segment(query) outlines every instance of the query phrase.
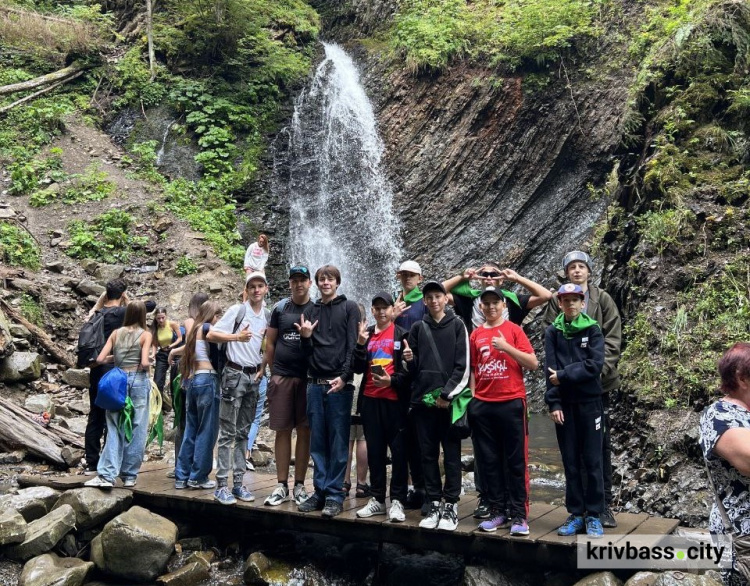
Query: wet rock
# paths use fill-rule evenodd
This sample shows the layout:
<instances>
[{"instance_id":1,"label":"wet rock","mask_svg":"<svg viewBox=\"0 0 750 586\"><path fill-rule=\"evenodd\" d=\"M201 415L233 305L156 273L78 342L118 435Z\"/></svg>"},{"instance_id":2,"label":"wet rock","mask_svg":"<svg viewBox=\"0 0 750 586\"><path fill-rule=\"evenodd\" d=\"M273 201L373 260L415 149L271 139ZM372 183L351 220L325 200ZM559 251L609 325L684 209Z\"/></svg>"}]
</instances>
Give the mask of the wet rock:
<instances>
[{"instance_id":1,"label":"wet rock","mask_svg":"<svg viewBox=\"0 0 750 586\"><path fill-rule=\"evenodd\" d=\"M24 403L24 408L33 413L42 413L46 412L53 416L55 412L55 404L52 396L45 394L36 394L28 397Z\"/></svg>"},{"instance_id":2,"label":"wet rock","mask_svg":"<svg viewBox=\"0 0 750 586\"><path fill-rule=\"evenodd\" d=\"M30 339L32 335L30 331L24 326L20 324L12 324L9 326L9 330L13 337L16 338Z\"/></svg>"},{"instance_id":3,"label":"wet rock","mask_svg":"<svg viewBox=\"0 0 750 586\"><path fill-rule=\"evenodd\" d=\"M504 574L495 568L480 566L469 566L465 568L463 586L484 586L488 585L499 586L511 586Z\"/></svg>"},{"instance_id":4,"label":"wet rock","mask_svg":"<svg viewBox=\"0 0 750 586\"><path fill-rule=\"evenodd\" d=\"M712 574L701 575L692 574L675 571L659 573L652 586L722 586L722 582L719 578L718 582Z\"/></svg>"},{"instance_id":5,"label":"wet rock","mask_svg":"<svg viewBox=\"0 0 750 586\"><path fill-rule=\"evenodd\" d=\"M382 565L385 573L385 583L391 585L416 584L428 584L432 586L451 585L460 584L464 571L463 559L459 556L445 555L434 552L426 554L409 554L387 561Z\"/></svg>"},{"instance_id":6,"label":"wet rock","mask_svg":"<svg viewBox=\"0 0 750 586\"><path fill-rule=\"evenodd\" d=\"M37 380L41 375L41 362L40 355L35 352L19 352L17 351L7 357L0 360L0 381L11 382L20 382Z\"/></svg>"},{"instance_id":7,"label":"wet rock","mask_svg":"<svg viewBox=\"0 0 750 586\"><path fill-rule=\"evenodd\" d=\"M186 563L198 563L204 565L208 569L210 569L211 565L215 560L216 556L215 552L211 550L204 551L200 551L192 553L186 560Z\"/></svg>"},{"instance_id":8,"label":"wet rock","mask_svg":"<svg viewBox=\"0 0 750 586\"><path fill-rule=\"evenodd\" d=\"M135 506L108 522L102 531L91 543L91 559L102 572L124 580L131 580L137 582L148 582L154 580L165 571L170 557L172 555L177 537L177 528L174 523L141 507ZM139 564L133 564L133 560L138 560Z\"/></svg>"},{"instance_id":9,"label":"wet rock","mask_svg":"<svg viewBox=\"0 0 750 586\"><path fill-rule=\"evenodd\" d=\"M27 523L20 513L13 509L8 508L0 512L0 545L6 545L20 543L24 541L27 530Z\"/></svg>"},{"instance_id":10,"label":"wet rock","mask_svg":"<svg viewBox=\"0 0 750 586\"><path fill-rule=\"evenodd\" d=\"M462 471L467 472L474 472L474 455L471 454L461 455L461 465Z\"/></svg>"},{"instance_id":11,"label":"wet rock","mask_svg":"<svg viewBox=\"0 0 750 586\"><path fill-rule=\"evenodd\" d=\"M48 553L28 561L24 566L17 586L81 586L85 581L94 564L74 557L62 558L53 553Z\"/></svg>"},{"instance_id":12,"label":"wet rock","mask_svg":"<svg viewBox=\"0 0 750 586\"><path fill-rule=\"evenodd\" d=\"M637 573L627 580L624 586L652 586L658 577L660 575L656 572L641 571Z\"/></svg>"},{"instance_id":13,"label":"wet rock","mask_svg":"<svg viewBox=\"0 0 750 586\"><path fill-rule=\"evenodd\" d=\"M254 552L246 559L243 571L243 577L245 584L256 586L264 586L269 583L263 578L263 574L271 567L271 564L267 557L260 552Z\"/></svg>"},{"instance_id":14,"label":"wet rock","mask_svg":"<svg viewBox=\"0 0 750 586\"><path fill-rule=\"evenodd\" d=\"M25 539L22 543L7 548L6 553L8 558L25 561L49 551L70 531L75 527L75 513L70 505L65 505L28 524Z\"/></svg>"},{"instance_id":15,"label":"wet rock","mask_svg":"<svg viewBox=\"0 0 750 586\"><path fill-rule=\"evenodd\" d=\"M74 311L78 307L78 303L75 300L67 298L53 298L45 301L45 305L48 310L54 313L59 314Z\"/></svg>"},{"instance_id":16,"label":"wet rock","mask_svg":"<svg viewBox=\"0 0 750 586\"><path fill-rule=\"evenodd\" d=\"M16 490L15 494L10 494L0 497L0 510L10 508L19 512L28 523L44 516L50 511L60 496L61 492L52 488L39 486Z\"/></svg>"},{"instance_id":17,"label":"wet rock","mask_svg":"<svg viewBox=\"0 0 750 586\"><path fill-rule=\"evenodd\" d=\"M175 571L158 577L156 583L165 586L193 586L203 582L210 578L210 568L199 562L187 563L183 566Z\"/></svg>"},{"instance_id":18,"label":"wet rock","mask_svg":"<svg viewBox=\"0 0 750 586\"><path fill-rule=\"evenodd\" d=\"M183 551L203 551L216 546L216 540L214 536L210 535L182 539L178 542Z\"/></svg>"},{"instance_id":19,"label":"wet rock","mask_svg":"<svg viewBox=\"0 0 750 586\"><path fill-rule=\"evenodd\" d=\"M95 282L88 280L82 280L76 284L75 289L77 292L85 296L92 295L98 297L106 291L105 287Z\"/></svg>"},{"instance_id":20,"label":"wet rock","mask_svg":"<svg viewBox=\"0 0 750 586\"><path fill-rule=\"evenodd\" d=\"M58 274L63 273L64 269L64 264L60 261L50 261L45 264L45 268L51 272L58 273Z\"/></svg>"},{"instance_id":21,"label":"wet rock","mask_svg":"<svg viewBox=\"0 0 750 586\"><path fill-rule=\"evenodd\" d=\"M23 461L26 456L26 450L15 450L8 452L0 452L0 464L17 464Z\"/></svg>"},{"instance_id":22,"label":"wet rock","mask_svg":"<svg viewBox=\"0 0 750 586\"><path fill-rule=\"evenodd\" d=\"M622 586L622 581L617 578L612 572L599 572L590 575L575 583L575 586Z\"/></svg>"},{"instance_id":23,"label":"wet rock","mask_svg":"<svg viewBox=\"0 0 750 586\"><path fill-rule=\"evenodd\" d=\"M72 507L76 515L76 526L79 531L89 529L105 523L130 507L133 499L131 491L123 489L113 489L109 491L102 491L96 488L85 487L69 490L62 494L54 506L53 510L66 505Z\"/></svg>"},{"instance_id":24,"label":"wet rock","mask_svg":"<svg viewBox=\"0 0 750 586\"><path fill-rule=\"evenodd\" d=\"M61 451L61 455L66 464L69 468L73 468L77 466L83 458L85 454L83 450L65 446Z\"/></svg>"}]
</instances>

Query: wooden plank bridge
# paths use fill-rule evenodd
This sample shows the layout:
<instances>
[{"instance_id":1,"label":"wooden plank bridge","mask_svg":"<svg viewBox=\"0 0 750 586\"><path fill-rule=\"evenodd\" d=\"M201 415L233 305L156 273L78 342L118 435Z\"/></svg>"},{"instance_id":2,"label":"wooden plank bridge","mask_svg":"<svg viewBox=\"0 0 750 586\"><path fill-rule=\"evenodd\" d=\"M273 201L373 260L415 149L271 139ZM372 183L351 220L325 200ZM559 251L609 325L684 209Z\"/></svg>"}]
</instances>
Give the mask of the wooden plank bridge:
<instances>
[{"instance_id":1,"label":"wooden plank bridge","mask_svg":"<svg viewBox=\"0 0 750 586\"><path fill-rule=\"evenodd\" d=\"M300 513L292 501L275 507L264 506L263 502L277 484L276 476L257 472L246 472L245 485L257 497L253 503L239 502L231 506L222 505L213 499L213 490L174 489L174 480L165 476L170 467L166 463L150 462L144 464L133 491L135 504L166 513L173 512L246 522L248 526L274 530L289 530L334 535L354 541L401 544L412 548L514 561L563 568L576 568L576 537L558 537L556 530L568 516L564 507L532 502L529 517L530 535L522 537L510 537L507 528L490 534L477 529L478 521L471 516L478 500L475 494L467 494L461 497L458 509L459 524L456 531L450 532L422 529L417 526L422 518L419 511L408 511L404 523L391 523L386 515L362 519L356 517L356 511L365 505L368 499L351 497L345 500L343 513L333 519L322 519L320 512ZM679 524L678 520L650 516L646 514L618 513L616 517L619 527L605 531L605 541L608 533L619 536L640 534L661 535L671 534ZM24 475L18 479L21 486L44 485L64 490L79 487L90 478L82 475L58 477ZM307 489L312 492L312 481L307 480Z\"/></svg>"}]
</instances>

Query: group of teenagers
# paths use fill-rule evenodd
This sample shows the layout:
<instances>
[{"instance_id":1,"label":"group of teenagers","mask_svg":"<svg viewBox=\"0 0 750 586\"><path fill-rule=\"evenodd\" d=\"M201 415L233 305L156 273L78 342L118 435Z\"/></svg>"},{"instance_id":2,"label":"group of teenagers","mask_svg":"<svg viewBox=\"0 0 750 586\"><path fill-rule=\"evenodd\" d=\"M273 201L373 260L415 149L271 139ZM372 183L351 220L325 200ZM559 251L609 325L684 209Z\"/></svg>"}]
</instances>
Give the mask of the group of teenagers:
<instances>
[{"instance_id":1,"label":"group of teenagers","mask_svg":"<svg viewBox=\"0 0 750 586\"><path fill-rule=\"evenodd\" d=\"M609 439L609 393L619 386L620 316L610 295L590 283L592 261L585 252L572 251L562 260L567 282L556 292L490 262L444 281L424 281L420 265L408 260L398 267L399 293L377 292L371 299L372 326L360 305L338 293L343 278L337 266L324 265L313 274L305 265L292 266L288 274L290 295L268 310L265 301L269 283L263 270L248 271L242 301L223 311L218 302L208 299L194 309L185 325L184 344L169 343L167 362L177 361L185 394L185 419L174 472L176 489L214 489L214 499L225 505L256 500L244 483L247 437L257 410L262 379L268 375L267 397L270 429L276 433L274 446L278 483L264 503L274 507L292 499L301 512L321 511L324 518L336 517L344 508L352 413L358 414L364 429L370 478L370 499L356 516L388 515L392 522L405 521L405 508L422 509L421 528L454 531L458 524L457 505L462 490L461 437L454 428L457 402L467 415L475 457L475 483L480 497L474 514L484 532L506 527L516 536L529 535L528 420L524 372L538 369L539 362L521 324L531 310L544 304L546 401L556 430L565 471L568 518L558 530L559 535L603 536L603 527L617 527L612 511L611 462ZM105 303L117 308L122 327L112 330L92 372L92 387L99 368L113 362L128 372L129 392L135 408L132 439L127 441L117 426L117 413L106 412L107 440L98 460L97 477L85 484L109 489L119 475L126 486L134 486L145 446L152 334L146 329L146 304L110 299L109 283ZM313 463L313 493L307 494L305 480L309 458ZM506 281L528 290L528 295L501 288ZM289 477L293 443L295 460L293 484ZM217 448L215 481L209 478ZM314 282L320 296L313 301L310 294ZM392 465L388 487L387 463Z\"/></svg>"}]
</instances>

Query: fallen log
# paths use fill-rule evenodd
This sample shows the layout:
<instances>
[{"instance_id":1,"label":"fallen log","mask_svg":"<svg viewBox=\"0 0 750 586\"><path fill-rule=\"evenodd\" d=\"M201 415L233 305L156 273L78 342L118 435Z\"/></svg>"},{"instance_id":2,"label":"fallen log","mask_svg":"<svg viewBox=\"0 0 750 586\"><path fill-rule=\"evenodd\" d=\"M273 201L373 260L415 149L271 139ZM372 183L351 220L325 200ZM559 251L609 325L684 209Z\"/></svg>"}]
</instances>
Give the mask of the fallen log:
<instances>
[{"instance_id":1,"label":"fallen log","mask_svg":"<svg viewBox=\"0 0 750 586\"><path fill-rule=\"evenodd\" d=\"M60 70L26 81L7 85L0 87L0 96L38 88L39 87L48 85L67 78L80 71L83 71L85 68L77 64L73 64Z\"/></svg>"},{"instance_id":2,"label":"fallen log","mask_svg":"<svg viewBox=\"0 0 750 586\"><path fill-rule=\"evenodd\" d=\"M10 104L0 108L0 114L4 113L15 107L53 90L54 89L77 78L83 74L83 70L76 73L52 85L37 91L22 98Z\"/></svg>"},{"instance_id":3,"label":"fallen log","mask_svg":"<svg viewBox=\"0 0 750 586\"><path fill-rule=\"evenodd\" d=\"M67 429L55 424L50 424L45 428L37 424L33 418L33 414L29 412L25 409L7 400L0 398L0 406L4 407L18 417L22 417L37 426L40 433L47 436L57 445L61 446L65 443L81 448L85 448L84 439Z\"/></svg>"},{"instance_id":4,"label":"fallen log","mask_svg":"<svg viewBox=\"0 0 750 586\"><path fill-rule=\"evenodd\" d=\"M0 400L0 444L10 449L25 448L27 452L64 467L65 463L61 453L62 440L45 430L39 425L22 416L18 415L8 408L6 400Z\"/></svg>"},{"instance_id":5,"label":"fallen log","mask_svg":"<svg viewBox=\"0 0 750 586\"><path fill-rule=\"evenodd\" d=\"M36 340L45 351L58 362L69 368L75 368L75 363L66 352L61 348L39 327L25 319L18 311L13 308L4 300L0 298L0 309L4 310L5 314L13 320L23 325L35 336Z\"/></svg>"},{"instance_id":6,"label":"fallen log","mask_svg":"<svg viewBox=\"0 0 750 586\"><path fill-rule=\"evenodd\" d=\"M37 12L10 8L4 6L0 6L0 11L10 14L15 14L20 16L37 18L53 22L56 22L71 25L79 25L80 23L74 20L59 18L41 14Z\"/></svg>"},{"instance_id":7,"label":"fallen log","mask_svg":"<svg viewBox=\"0 0 750 586\"><path fill-rule=\"evenodd\" d=\"M14 346L7 319L0 308L0 358L8 356L14 351Z\"/></svg>"}]
</instances>

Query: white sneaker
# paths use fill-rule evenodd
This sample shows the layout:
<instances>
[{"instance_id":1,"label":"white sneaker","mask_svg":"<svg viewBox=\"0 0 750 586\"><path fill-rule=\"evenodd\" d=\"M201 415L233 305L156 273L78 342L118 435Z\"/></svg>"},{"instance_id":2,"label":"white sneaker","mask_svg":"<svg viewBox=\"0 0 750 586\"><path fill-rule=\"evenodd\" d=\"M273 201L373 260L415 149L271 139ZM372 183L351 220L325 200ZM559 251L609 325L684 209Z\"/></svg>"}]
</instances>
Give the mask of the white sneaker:
<instances>
[{"instance_id":1,"label":"white sneaker","mask_svg":"<svg viewBox=\"0 0 750 586\"><path fill-rule=\"evenodd\" d=\"M250 459L246 459L246 469L249 471L255 471L255 468L253 463Z\"/></svg>"},{"instance_id":2,"label":"white sneaker","mask_svg":"<svg viewBox=\"0 0 750 586\"><path fill-rule=\"evenodd\" d=\"M123 480L123 486L127 488L135 487L136 483L136 479L134 478L128 478Z\"/></svg>"},{"instance_id":3,"label":"white sneaker","mask_svg":"<svg viewBox=\"0 0 750 586\"><path fill-rule=\"evenodd\" d=\"M372 497L368 502L366 506L356 512L358 518L367 518L376 515L386 515L386 508L385 503L378 502L376 498Z\"/></svg>"},{"instance_id":4,"label":"white sneaker","mask_svg":"<svg viewBox=\"0 0 750 586\"><path fill-rule=\"evenodd\" d=\"M405 516L403 504L398 500L392 498L389 516L391 522L401 522L405 521Z\"/></svg>"},{"instance_id":5,"label":"white sneaker","mask_svg":"<svg viewBox=\"0 0 750 586\"><path fill-rule=\"evenodd\" d=\"M309 496L303 484L296 484L293 488L293 497L295 504L299 506L301 504L307 500Z\"/></svg>"},{"instance_id":6,"label":"white sneaker","mask_svg":"<svg viewBox=\"0 0 750 586\"><path fill-rule=\"evenodd\" d=\"M273 506L277 506L285 502L289 501L289 491L287 486L280 483L273 491L264 501L264 505Z\"/></svg>"},{"instance_id":7,"label":"white sneaker","mask_svg":"<svg viewBox=\"0 0 750 586\"><path fill-rule=\"evenodd\" d=\"M458 527L457 506L455 503L445 503L444 505L442 514L437 527L440 530L453 531Z\"/></svg>"},{"instance_id":8,"label":"white sneaker","mask_svg":"<svg viewBox=\"0 0 750 586\"><path fill-rule=\"evenodd\" d=\"M441 515L441 501L432 501L430 508L427 515L419 524L419 528L436 529L440 521Z\"/></svg>"},{"instance_id":9,"label":"white sneaker","mask_svg":"<svg viewBox=\"0 0 750 586\"><path fill-rule=\"evenodd\" d=\"M84 483L84 486L88 487L105 488L113 488L114 484L111 482L100 476L97 476L92 479Z\"/></svg>"}]
</instances>

